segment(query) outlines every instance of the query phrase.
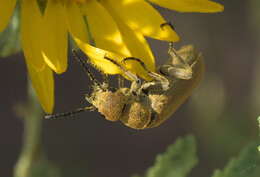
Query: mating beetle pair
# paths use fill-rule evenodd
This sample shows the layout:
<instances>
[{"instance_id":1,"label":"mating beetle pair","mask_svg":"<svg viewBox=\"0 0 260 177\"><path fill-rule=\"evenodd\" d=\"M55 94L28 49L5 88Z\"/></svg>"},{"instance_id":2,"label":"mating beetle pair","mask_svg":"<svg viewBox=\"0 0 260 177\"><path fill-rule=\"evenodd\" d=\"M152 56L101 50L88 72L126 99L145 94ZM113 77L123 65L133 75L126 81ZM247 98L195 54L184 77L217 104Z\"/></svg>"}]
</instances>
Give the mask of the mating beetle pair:
<instances>
[{"instance_id":1,"label":"mating beetle pair","mask_svg":"<svg viewBox=\"0 0 260 177\"><path fill-rule=\"evenodd\" d=\"M85 97L87 101L91 104L91 106L77 109L77 110L70 112L51 115L46 115L45 118L50 119L72 115L76 113L88 110L93 110L97 109L108 121L116 121L120 120L123 124L134 129L141 129L152 128L158 126L170 117L186 99L190 96L193 89L197 86L201 79L204 71L204 63L201 53L197 52L192 45L184 46L179 50L177 51L172 47L172 43L170 43L169 52L170 58L167 63L158 67L156 73L149 71L141 60L137 58L126 58L122 61L127 63L127 60L134 60L142 65L142 66L153 79L152 81L145 81L142 83L140 79L134 74L124 68L124 66L110 58L104 56L104 59L108 60L119 67L124 73L128 77L133 80L129 89L121 85L119 88L114 91L109 89L109 84L105 82L99 83L91 73L86 65L85 61L78 57L75 51L73 52L74 56L81 64L90 78L94 83L94 89L90 96Z\"/></svg>"}]
</instances>

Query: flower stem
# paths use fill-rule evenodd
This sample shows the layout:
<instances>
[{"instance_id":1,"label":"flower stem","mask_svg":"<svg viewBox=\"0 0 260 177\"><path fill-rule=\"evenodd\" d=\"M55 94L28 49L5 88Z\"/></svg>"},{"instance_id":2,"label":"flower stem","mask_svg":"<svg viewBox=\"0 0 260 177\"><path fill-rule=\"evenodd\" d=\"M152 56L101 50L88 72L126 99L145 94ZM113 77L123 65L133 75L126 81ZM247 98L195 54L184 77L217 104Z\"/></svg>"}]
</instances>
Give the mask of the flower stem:
<instances>
[{"instance_id":1,"label":"flower stem","mask_svg":"<svg viewBox=\"0 0 260 177\"><path fill-rule=\"evenodd\" d=\"M42 121L43 113L41 108L38 103L36 96L32 88L31 83L29 83L28 88L28 101L27 105L19 106L17 110L20 115L21 115L23 119L24 125L23 144L21 153L14 170L14 177L27 177L31 176L33 165L43 158L43 155L41 147L41 139L42 125Z\"/></svg>"}]
</instances>

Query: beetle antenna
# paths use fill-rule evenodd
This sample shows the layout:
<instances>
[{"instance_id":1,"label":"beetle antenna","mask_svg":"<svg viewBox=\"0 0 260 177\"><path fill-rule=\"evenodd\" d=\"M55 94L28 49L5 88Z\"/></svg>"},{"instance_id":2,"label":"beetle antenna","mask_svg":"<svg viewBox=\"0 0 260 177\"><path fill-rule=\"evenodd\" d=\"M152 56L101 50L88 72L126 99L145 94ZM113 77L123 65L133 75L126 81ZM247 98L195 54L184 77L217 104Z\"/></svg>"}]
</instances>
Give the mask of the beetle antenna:
<instances>
[{"instance_id":1,"label":"beetle antenna","mask_svg":"<svg viewBox=\"0 0 260 177\"><path fill-rule=\"evenodd\" d=\"M57 119L61 118L74 116L74 115L79 113L82 112L87 111L91 111L95 109L97 109L93 106L88 106L90 107L86 107L75 109L77 110L62 113L52 114L48 114L43 117L46 119Z\"/></svg>"},{"instance_id":2,"label":"beetle antenna","mask_svg":"<svg viewBox=\"0 0 260 177\"><path fill-rule=\"evenodd\" d=\"M88 66L87 66L85 61L80 57L75 49L72 49L72 53L74 58L78 61L83 68L86 73L92 82L100 88L103 89L103 88L99 81L96 79L95 78L88 68ZM87 57L88 59L88 56Z\"/></svg>"}]
</instances>

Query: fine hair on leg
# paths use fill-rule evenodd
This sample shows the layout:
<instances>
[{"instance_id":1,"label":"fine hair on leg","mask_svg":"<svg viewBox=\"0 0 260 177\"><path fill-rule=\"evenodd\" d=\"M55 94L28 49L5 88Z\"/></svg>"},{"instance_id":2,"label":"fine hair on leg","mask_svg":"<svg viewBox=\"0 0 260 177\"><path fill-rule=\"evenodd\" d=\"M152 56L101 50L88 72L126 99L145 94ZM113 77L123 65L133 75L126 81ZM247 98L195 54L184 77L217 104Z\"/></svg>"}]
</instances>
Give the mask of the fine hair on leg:
<instances>
[{"instance_id":1,"label":"fine hair on leg","mask_svg":"<svg viewBox=\"0 0 260 177\"><path fill-rule=\"evenodd\" d=\"M72 49L73 58L77 60L80 64L84 70L86 74L87 74L91 81L92 82L101 89L104 90L103 86L100 83L94 76L89 69L85 61L80 57L75 49ZM89 59L88 55L87 57L86 55L87 59Z\"/></svg>"}]
</instances>

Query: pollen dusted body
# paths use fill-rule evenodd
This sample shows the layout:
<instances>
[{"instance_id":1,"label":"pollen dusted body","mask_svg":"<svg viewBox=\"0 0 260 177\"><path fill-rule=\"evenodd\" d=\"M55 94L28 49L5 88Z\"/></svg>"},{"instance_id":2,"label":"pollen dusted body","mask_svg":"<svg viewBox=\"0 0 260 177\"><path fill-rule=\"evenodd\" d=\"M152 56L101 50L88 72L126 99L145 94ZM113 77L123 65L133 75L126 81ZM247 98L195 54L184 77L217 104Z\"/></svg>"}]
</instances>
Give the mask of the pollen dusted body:
<instances>
[{"instance_id":1,"label":"pollen dusted body","mask_svg":"<svg viewBox=\"0 0 260 177\"><path fill-rule=\"evenodd\" d=\"M203 59L200 53L195 50L193 46L183 46L176 54L178 55L172 55L166 65L163 65L158 68L158 72L169 81L169 87L165 90L161 82L157 80L157 81L146 82L141 85L136 87L132 90L128 88L119 88L114 92L107 90L106 91L95 89L87 100L96 107L101 114L104 115L107 120L114 121L120 120L125 125L134 129L144 129L158 126L170 117L186 99L190 96L193 89L197 86L201 79L204 69ZM185 65L176 64L181 56ZM178 69L178 73L174 71ZM184 70L186 66L187 70Z\"/></svg>"},{"instance_id":2,"label":"pollen dusted body","mask_svg":"<svg viewBox=\"0 0 260 177\"><path fill-rule=\"evenodd\" d=\"M120 64L105 56L104 58L110 61L122 69L126 76L132 79L131 87L129 88L121 86L119 89L110 89L108 83L99 83L87 68L84 61L75 55L75 56L84 68L90 79L94 82L93 91L90 95L84 98L93 106L81 108L71 112L44 116L47 118L57 118L62 116L66 116L74 114L78 112L97 109L105 118L107 120L115 122L116 121L120 121L127 126L134 129L143 129L157 127L171 116L186 99L190 96L192 91L200 82L204 69L203 57L195 50L193 46L185 46L180 49L181 50L175 51L170 44L169 52L170 58L165 65L159 66L156 73L147 70L144 64L138 58L126 58L125 61L130 60L135 60L140 63L147 72L153 79L152 81L146 81L142 83L138 77L126 69Z\"/></svg>"},{"instance_id":3,"label":"pollen dusted body","mask_svg":"<svg viewBox=\"0 0 260 177\"><path fill-rule=\"evenodd\" d=\"M106 120L113 121L120 121L127 126L136 129L143 129L147 127L149 123L151 118L152 110L150 102L149 97L140 95L136 96L132 94L130 88L121 88L115 91L105 90L106 91L96 88L94 92L92 92L91 96L86 98L88 102L92 104L105 118Z\"/></svg>"}]
</instances>

